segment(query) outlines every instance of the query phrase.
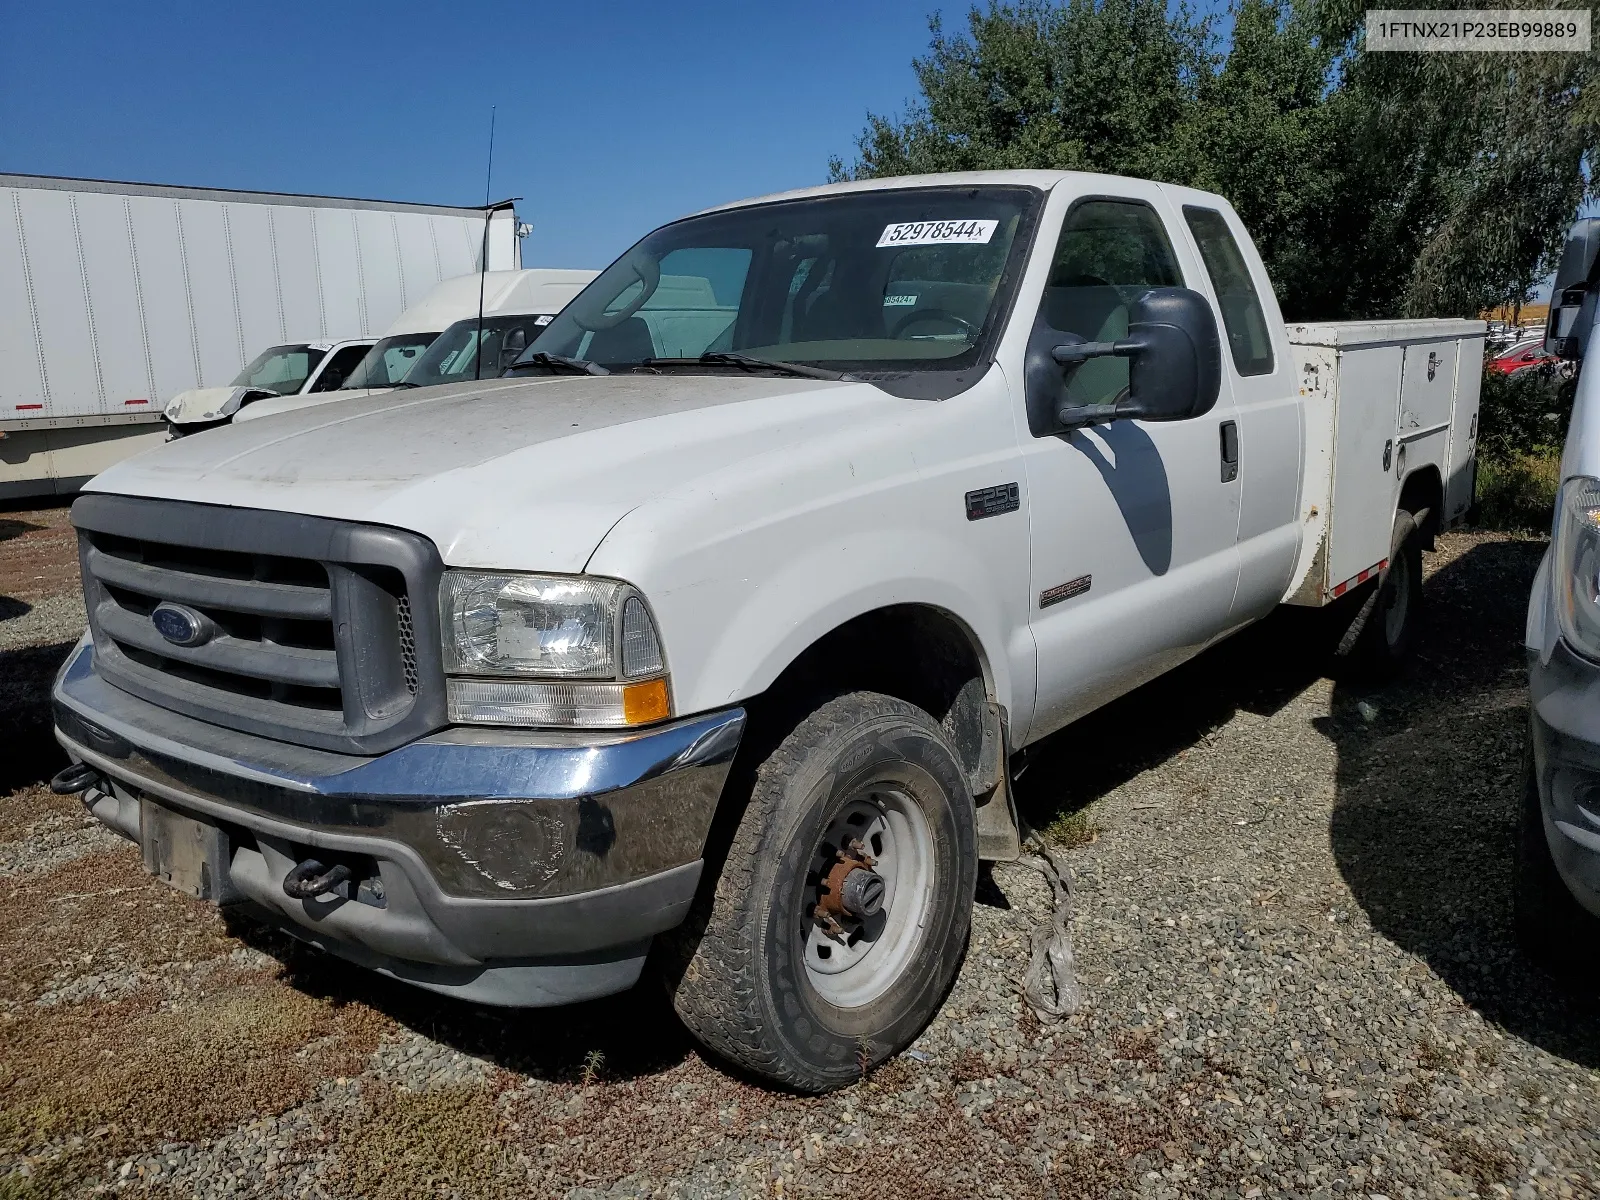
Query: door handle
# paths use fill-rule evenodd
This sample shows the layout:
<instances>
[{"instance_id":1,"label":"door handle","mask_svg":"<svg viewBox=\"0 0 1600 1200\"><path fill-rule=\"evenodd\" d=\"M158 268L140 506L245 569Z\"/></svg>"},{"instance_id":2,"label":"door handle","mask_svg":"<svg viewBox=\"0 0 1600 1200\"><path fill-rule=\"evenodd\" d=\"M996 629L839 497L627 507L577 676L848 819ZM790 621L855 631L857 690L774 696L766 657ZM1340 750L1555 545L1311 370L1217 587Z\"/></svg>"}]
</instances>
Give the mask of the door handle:
<instances>
[{"instance_id":1,"label":"door handle","mask_svg":"<svg viewBox=\"0 0 1600 1200\"><path fill-rule=\"evenodd\" d=\"M1236 421L1230 420L1222 422L1220 426L1221 482L1226 483L1232 482L1237 478L1239 469L1239 442Z\"/></svg>"}]
</instances>

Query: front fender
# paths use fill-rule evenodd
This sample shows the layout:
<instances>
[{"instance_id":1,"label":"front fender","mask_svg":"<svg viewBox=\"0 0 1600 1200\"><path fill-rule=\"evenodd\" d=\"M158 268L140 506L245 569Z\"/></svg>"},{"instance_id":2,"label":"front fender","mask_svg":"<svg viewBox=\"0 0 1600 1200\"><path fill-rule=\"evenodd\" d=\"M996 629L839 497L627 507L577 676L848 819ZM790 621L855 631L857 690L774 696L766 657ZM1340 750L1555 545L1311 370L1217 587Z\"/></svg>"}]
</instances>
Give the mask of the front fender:
<instances>
[{"instance_id":1,"label":"front fender","mask_svg":"<svg viewBox=\"0 0 1600 1200\"><path fill-rule=\"evenodd\" d=\"M722 611L703 662L690 671L683 690L684 712L711 708L762 693L810 646L852 619L888 606L920 604L948 613L967 629L997 701L1011 709L1015 702L996 597L973 591L965 582L981 568L948 542L909 530L886 530L857 536L847 544L821 545L793 558Z\"/></svg>"},{"instance_id":2,"label":"front fender","mask_svg":"<svg viewBox=\"0 0 1600 1200\"><path fill-rule=\"evenodd\" d=\"M1006 585L1007 569L955 536L903 522L853 531L835 517L829 536L808 539L796 531L743 532L731 539L702 544L692 552L652 562L634 551L674 544L659 506L628 515L612 530L587 568L592 573L629 579L642 588L655 613L668 659L677 713L707 711L761 694L812 644L855 617L892 605L919 604L943 611L965 627L984 666L992 696L1013 714L1013 726L1025 729L1033 708L1032 646L1025 615L1009 611L1008 598L1025 596L1026 575L1010 589ZM1026 573L1025 542L1022 557L1009 560ZM1018 514L1016 533L1024 540L1026 527Z\"/></svg>"},{"instance_id":3,"label":"front fender","mask_svg":"<svg viewBox=\"0 0 1600 1200\"><path fill-rule=\"evenodd\" d=\"M761 694L805 649L853 618L890 605L923 604L950 614L969 631L996 701L1010 709L1013 730L1023 737L1033 714L1035 665L1029 616L1028 493L1016 446L1012 406L1003 375L993 370L967 392L944 402L876 400L841 420L801 409L786 418L788 437L757 454L737 454L627 512L607 533L584 568L591 573L625 579L640 588L657 616L678 713L711 711ZM1018 488L1018 507L970 519L966 493L1006 485Z\"/></svg>"}]
</instances>

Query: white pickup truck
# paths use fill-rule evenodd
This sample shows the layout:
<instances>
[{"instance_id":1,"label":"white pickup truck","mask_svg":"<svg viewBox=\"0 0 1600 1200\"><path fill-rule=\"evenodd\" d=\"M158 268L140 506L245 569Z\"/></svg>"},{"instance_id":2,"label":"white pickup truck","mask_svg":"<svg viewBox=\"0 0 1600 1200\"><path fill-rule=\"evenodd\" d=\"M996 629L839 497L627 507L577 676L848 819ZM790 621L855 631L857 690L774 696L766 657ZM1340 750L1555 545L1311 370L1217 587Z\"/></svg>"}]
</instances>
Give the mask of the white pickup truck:
<instances>
[{"instance_id":1,"label":"white pickup truck","mask_svg":"<svg viewBox=\"0 0 1600 1200\"><path fill-rule=\"evenodd\" d=\"M747 1070L801 1089L833 1088L908 1044L939 1007L963 956L979 859L1019 853L1008 768L1014 753L1288 602L1321 606L1350 591L1347 648L1389 665L1406 651L1420 593L1420 547L1470 504L1482 322L1285 326L1251 240L1224 199L1181 187L1081 173L1003 171L829 186L717 208L656 229L599 276L530 345L506 378L399 392L264 418L167 445L100 475L74 506L91 627L53 689L58 736L74 761L54 782L139 845L151 872L395 978L481 1003L550 1006L631 987L653 949L680 1016L704 1044Z\"/></svg>"}]
</instances>

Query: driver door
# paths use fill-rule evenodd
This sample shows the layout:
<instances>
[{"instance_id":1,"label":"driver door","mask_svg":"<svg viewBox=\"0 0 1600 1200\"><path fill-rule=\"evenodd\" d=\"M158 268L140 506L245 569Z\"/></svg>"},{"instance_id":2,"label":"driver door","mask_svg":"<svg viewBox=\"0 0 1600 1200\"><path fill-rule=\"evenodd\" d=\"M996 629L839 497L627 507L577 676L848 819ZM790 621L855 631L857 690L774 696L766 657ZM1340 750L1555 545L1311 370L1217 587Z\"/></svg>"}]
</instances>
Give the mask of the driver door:
<instances>
[{"instance_id":1,"label":"driver door","mask_svg":"<svg viewBox=\"0 0 1600 1200\"><path fill-rule=\"evenodd\" d=\"M1028 738L1040 737L1179 663L1225 631L1239 573L1236 547L1240 486L1223 465L1222 427L1236 420L1233 390L1225 375L1216 405L1205 417L1167 422L1123 420L1056 435L1032 436L1025 424L1020 431L1030 499L1031 561L1030 610L1038 657L1036 709ZM1150 287L1197 286L1201 269L1157 185L1139 190L1124 182L1130 193L1078 199L1063 217L1037 321L1051 331L1109 342L1126 335L1133 304ZM1073 405L1111 404L1128 387L1128 360L1109 356L1083 362L1066 381Z\"/></svg>"}]
</instances>

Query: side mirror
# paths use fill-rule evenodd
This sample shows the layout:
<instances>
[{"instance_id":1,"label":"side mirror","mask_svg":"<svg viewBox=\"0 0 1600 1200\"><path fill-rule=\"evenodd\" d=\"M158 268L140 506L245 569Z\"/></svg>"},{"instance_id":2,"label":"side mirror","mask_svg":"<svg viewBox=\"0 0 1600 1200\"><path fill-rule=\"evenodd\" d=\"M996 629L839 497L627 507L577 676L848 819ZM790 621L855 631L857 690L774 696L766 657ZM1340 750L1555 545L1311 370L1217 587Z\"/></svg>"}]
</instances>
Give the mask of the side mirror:
<instances>
[{"instance_id":1,"label":"side mirror","mask_svg":"<svg viewBox=\"0 0 1600 1200\"><path fill-rule=\"evenodd\" d=\"M518 359L527 347L527 337L525 331L520 328L514 328L507 331L499 353L499 368L502 373L512 365Z\"/></svg>"},{"instance_id":2,"label":"side mirror","mask_svg":"<svg viewBox=\"0 0 1600 1200\"><path fill-rule=\"evenodd\" d=\"M1595 291L1594 277L1597 259L1600 255L1600 219L1590 218L1576 221L1569 231L1553 285L1544 346L1546 353L1566 360L1577 360L1583 357L1594 317Z\"/></svg>"},{"instance_id":3,"label":"side mirror","mask_svg":"<svg viewBox=\"0 0 1600 1200\"><path fill-rule=\"evenodd\" d=\"M1030 426L1036 437L1115 420L1177 421L1202 416L1214 407L1221 387L1221 343L1216 319L1208 301L1200 293L1184 288L1158 288L1145 292L1133 306L1127 336L1114 342L1091 342L1051 329L1041 322L1030 339L1025 370ZM1071 372L1090 359L1108 356L1129 358L1129 383L1126 393L1111 404L1072 407L1065 386Z\"/></svg>"}]
</instances>

